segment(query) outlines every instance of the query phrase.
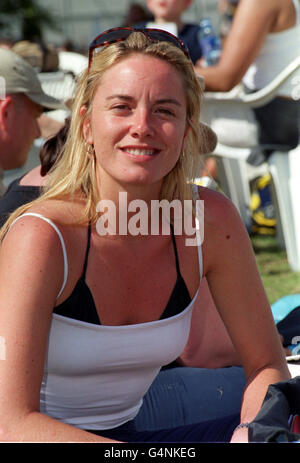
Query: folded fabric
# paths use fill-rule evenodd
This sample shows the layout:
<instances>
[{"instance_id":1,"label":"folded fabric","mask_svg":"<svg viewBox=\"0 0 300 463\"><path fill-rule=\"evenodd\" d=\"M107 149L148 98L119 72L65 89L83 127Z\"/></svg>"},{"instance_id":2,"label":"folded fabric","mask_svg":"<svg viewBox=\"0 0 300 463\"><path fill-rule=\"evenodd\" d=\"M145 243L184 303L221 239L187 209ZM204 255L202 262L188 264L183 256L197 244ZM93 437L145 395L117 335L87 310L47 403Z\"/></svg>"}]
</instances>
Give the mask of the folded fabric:
<instances>
[{"instance_id":1,"label":"folded fabric","mask_svg":"<svg viewBox=\"0 0 300 463\"><path fill-rule=\"evenodd\" d=\"M282 320L294 309L298 306L300 306L300 294L293 294L291 295L287 295L281 298L277 301L271 305L271 308L274 320L276 324Z\"/></svg>"},{"instance_id":2,"label":"folded fabric","mask_svg":"<svg viewBox=\"0 0 300 463\"><path fill-rule=\"evenodd\" d=\"M290 380L280 382L270 385L261 408L255 419L250 423L249 430L249 442L281 443L288 442L300 442L299 424L300 406L300 378L299 376Z\"/></svg>"}]
</instances>

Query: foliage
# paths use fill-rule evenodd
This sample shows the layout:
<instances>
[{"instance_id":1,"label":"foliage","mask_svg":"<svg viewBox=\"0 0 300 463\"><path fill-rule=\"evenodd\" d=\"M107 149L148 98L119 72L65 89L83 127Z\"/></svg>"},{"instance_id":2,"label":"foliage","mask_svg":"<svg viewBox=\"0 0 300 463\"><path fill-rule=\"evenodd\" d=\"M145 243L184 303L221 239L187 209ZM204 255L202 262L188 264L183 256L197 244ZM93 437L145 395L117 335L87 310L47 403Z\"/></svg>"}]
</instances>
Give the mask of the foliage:
<instances>
[{"instance_id":1,"label":"foliage","mask_svg":"<svg viewBox=\"0 0 300 463\"><path fill-rule=\"evenodd\" d=\"M37 0L0 0L0 8L1 12L0 21L0 28L2 35L11 35L11 32L17 23L19 26L19 38L29 40L42 40L43 35L42 31L45 26L54 29L58 29L54 19L49 11L38 4Z\"/></svg>"},{"instance_id":2,"label":"foliage","mask_svg":"<svg viewBox=\"0 0 300 463\"><path fill-rule=\"evenodd\" d=\"M270 304L273 303L282 297L291 294L300 294L300 272L291 272L287 259L286 252L280 249L277 243L276 238L268 236L253 236L251 240L255 254L258 266Z\"/></svg>"}]
</instances>

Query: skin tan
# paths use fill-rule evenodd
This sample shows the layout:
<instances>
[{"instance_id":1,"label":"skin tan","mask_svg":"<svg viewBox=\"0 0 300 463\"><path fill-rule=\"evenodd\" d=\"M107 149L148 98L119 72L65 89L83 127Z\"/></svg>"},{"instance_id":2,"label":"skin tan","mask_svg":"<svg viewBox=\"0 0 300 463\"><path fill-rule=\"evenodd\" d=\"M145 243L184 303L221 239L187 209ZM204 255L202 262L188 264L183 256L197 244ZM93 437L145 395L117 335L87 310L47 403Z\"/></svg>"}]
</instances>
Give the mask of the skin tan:
<instances>
[{"instance_id":1,"label":"skin tan","mask_svg":"<svg viewBox=\"0 0 300 463\"><path fill-rule=\"evenodd\" d=\"M147 5L148 9L152 12L155 22L159 23L168 22L175 22L179 30L181 29L183 25L181 17L184 12L191 4L193 0L147 0Z\"/></svg>"},{"instance_id":2,"label":"skin tan","mask_svg":"<svg viewBox=\"0 0 300 463\"><path fill-rule=\"evenodd\" d=\"M21 167L26 162L31 145L36 138L40 137L41 133L38 123L38 119L42 112L42 107L31 100L23 94L16 94L12 95L7 95L5 99L0 101L0 165L5 170Z\"/></svg>"},{"instance_id":3,"label":"skin tan","mask_svg":"<svg viewBox=\"0 0 300 463\"><path fill-rule=\"evenodd\" d=\"M240 82L246 71L258 55L262 47L268 33L277 33L295 26L296 16L292 0L264 0L263 2L259 0L240 0L239 4L234 17L233 25L225 43L221 58L217 66L205 67L201 67L201 61L197 63L195 69L197 73L205 78L205 87L207 91L229 91Z\"/></svg>"},{"instance_id":4,"label":"skin tan","mask_svg":"<svg viewBox=\"0 0 300 463\"><path fill-rule=\"evenodd\" d=\"M20 185L29 186L42 186L46 185L47 181L47 176L43 177L40 174L40 170L41 170L40 166L37 166L26 174L24 177L22 177L19 183Z\"/></svg>"},{"instance_id":5,"label":"skin tan","mask_svg":"<svg viewBox=\"0 0 300 463\"><path fill-rule=\"evenodd\" d=\"M0 435L3 441L52 441L101 442L106 440L62 423L39 413L39 394L50 323L54 305L62 302L70 295L81 273L85 250L87 231L85 227L61 224L74 222L82 210L82 202L79 196L75 202L51 201L35 207L33 211L43 214L58 224L66 242L69 265L69 275L66 287L57 302L56 297L61 286L63 277L63 260L59 240L54 230L45 223L34 217L24 217L13 226L5 238L0 251L0 334L6 341L6 360L0 363ZM87 141L94 144L100 180L98 186L105 198L114 200L118 191L126 191L129 198L157 199L164 175L177 161L185 140L186 122L184 91L179 74L166 62L140 54L130 56L106 72L96 93L91 115L84 124L83 134ZM269 384L289 377L267 299L258 274L249 238L234 207L226 198L210 190L200 189L200 196L205 202L205 239L203 244L204 272L222 319L243 362L248 382L241 413L241 421L250 421L257 413ZM130 235L101 237L93 227L86 281L92 292L102 324L113 325L140 323L158 319L164 308L175 283L176 275L173 246L170 236L142 236L137 239ZM197 247L185 247L185 236L177 236L176 240L182 274L192 298L199 285L199 268ZM154 149L153 157L148 159L146 154L139 156L130 151L133 147ZM234 434L233 440L246 439L245 429ZM134 86L129 77L135 75ZM82 107L81 112L85 114L86 108Z\"/></svg>"}]
</instances>

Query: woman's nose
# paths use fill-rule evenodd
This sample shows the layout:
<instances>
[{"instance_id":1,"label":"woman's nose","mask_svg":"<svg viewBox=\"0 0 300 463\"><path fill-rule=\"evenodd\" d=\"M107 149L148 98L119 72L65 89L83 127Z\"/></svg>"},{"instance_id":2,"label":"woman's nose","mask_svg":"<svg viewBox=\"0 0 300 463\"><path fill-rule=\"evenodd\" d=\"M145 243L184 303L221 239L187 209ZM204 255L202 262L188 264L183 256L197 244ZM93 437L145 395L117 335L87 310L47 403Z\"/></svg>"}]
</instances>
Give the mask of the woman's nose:
<instances>
[{"instance_id":1,"label":"woman's nose","mask_svg":"<svg viewBox=\"0 0 300 463\"><path fill-rule=\"evenodd\" d=\"M130 131L132 136L135 138L142 138L153 135L153 126L151 118L151 114L146 110L138 110L140 111L136 111L133 117L132 123Z\"/></svg>"}]
</instances>

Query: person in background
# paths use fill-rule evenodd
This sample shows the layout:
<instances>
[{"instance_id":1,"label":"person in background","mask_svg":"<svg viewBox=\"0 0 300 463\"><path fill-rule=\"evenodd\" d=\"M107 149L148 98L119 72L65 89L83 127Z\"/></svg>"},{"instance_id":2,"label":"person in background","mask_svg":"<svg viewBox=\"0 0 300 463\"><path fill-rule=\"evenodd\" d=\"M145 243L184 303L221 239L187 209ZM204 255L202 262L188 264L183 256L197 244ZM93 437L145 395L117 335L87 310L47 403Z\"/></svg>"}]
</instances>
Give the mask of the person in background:
<instances>
[{"instance_id":1,"label":"person in background","mask_svg":"<svg viewBox=\"0 0 300 463\"><path fill-rule=\"evenodd\" d=\"M11 47L11 51L12 51L20 56L29 63L35 68L37 72L58 72L59 60L58 53L53 45L47 45L41 41L37 42L33 42L26 40L22 40L17 42Z\"/></svg>"},{"instance_id":2,"label":"person in background","mask_svg":"<svg viewBox=\"0 0 300 463\"><path fill-rule=\"evenodd\" d=\"M147 0L146 4L148 9L153 15L154 19L151 23L151 27L163 27L169 23L175 24L177 29L177 35L185 44L189 51L192 62L195 63L202 57L202 51L199 42L198 35L200 28L198 24L188 23L184 23L182 19L182 15L190 6L193 0L164 0L163 2L159 0ZM150 27L147 21L135 24L135 28L146 27Z\"/></svg>"},{"instance_id":3,"label":"person in background","mask_svg":"<svg viewBox=\"0 0 300 463\"><path fill-rule=\"evenodd\" d=\"M125 27L130 26L132 26L138 23L144 22L153 21L153 15L149 12L147 10L144 6L138 3L131 3L129 6L127 13L125 17L122 25Z\"/></svg>"},{"instance_id":4,"label":"person in background","mask_svg":"<svg viewBox=\"0 0 300 463\"><path fill-rule=\"evenodd\" d=\"M231 29L228 35L218 65L203 68L201 61L197 63L195 68L197 73L205 78L205 91L216 91L227 92L242 81L247 92L253 92L261 89L269 83L295 59L299 56L300 44L300 0L266 0L262 2L258 0L240 0L236 9ZM259 144L264 145L276 145L288 150L295 148L299 142L299 101L293 98L293 84L290 78L278 92L278 96L269 103L259 108L253 108L259 127Z\"/></svg>"},{"instance_id":5,"label":"person in background","mask_svg":"<svg viewBox=\"0 0 300 463\"><path fill-rule=\"evenodd\" d=\"M218 5L218 10L220 18L219 23L219 32L222 42L222 46L223 46L231 28L233 20L239 0L219 0Z\"/></svg>"},{"instance_id":6,"label":"person in background","mask_svg":"<svg viewBox=\"0 0 300 463\"><path fill-rule=\"evenodd\" d=\"M14 42L14 40L8 37L0 37L0 48L9 49L13 46Z\"/></svg>"},{"instance_id":7,"label":"person in background","mask_svg":"<svg viewBox=\"0 0 300 463\"><path fill-rule=\"evenodd\" d=\"M41 41L33 42L26 40L22 40L17 42L12 46L11 50L30 64L40 75L44 73L53 73L53 77L59 70L59 57L58 52L55 47L51 45L47 45ZM45 140L55 135L63 126L63 122L54 117L52 117L53 113L44 113L40 117L38 121L41 133L41 137ZM68 106L68 101L65 101L66 106Z\"/></svg>"},{"instance_id":8,"label":"person in background","mask_svg":"<svg viewBox=\"0 0 300 463\"><path fill-rule=\"evenodd\" d=\"M4 83L4 93L1 97L0 102L0 167L2 171L17 168L23 166L27 160L30 148L35 138L39 138L41 134L38 119L45 110L65 108L62 102L44 93L41 86L35 71L32 66L12 51L4 48L0 48L0 70L1 84ZM1 180L1 190L0 197L4 194L5 188Z\"/></svg>"},{"instance_id":9,"label":"person in background","mask_svg":"<svg viewBox=\"0 0 300 463\"><path fill-rule=\"evenodd\" d=\"M202 137L207 135L199 121L201 89L186 49L177 38L165 33L141 32L121 28L100 34L90 45L89 66L79 81L72 112L71 123L65 149L48 179L46 192L35 201L17 210L1 230L0 269L0 317L1 335L5 340L5 361L0 362L0 415L1 439L10 441L151 442L247 441L247 425L258 413L269 384L287 379L289 375L248 236L234 207L223 195L209 189L193 187L193 181L198 172L199 152ZM220 314L242 361L247 381L240 415L165 431L138 433L133 421L138 412L145 394L161 367L178 358L188 339L191 315L202 276L206 277ZM172 225L169 234L162 233L161 222L158 235L137 236L133 234L103 234L99 228L99 200L115 204L118 216L122 209L117 196L126 192L130 200L142 199L147 204L160 199L196 201L196 195L205 202L203 243L198 214L191 214L197 240L194 246L186 246L186 232L175 234Z\"/></svg>"},{"instance_id":10,"label":"person in background","mask_svg":"<svg viewBox=\"0 0 300 463\"><path fill-rule=\"evenodd\" d=\"M42 192L42 187L46 185L47 181L47 175L56 162L59 158L64 146L69 128L70 118L68 117L65 121L64 125L57 134L47 140L42 147L39 155L40 159L40 165L31 170L20 178L15 179L8 187L4 195L0 201L0 227L4 224L10 214L22 205L30 202L39 197Z\"/></svg>"}]
</instances>

